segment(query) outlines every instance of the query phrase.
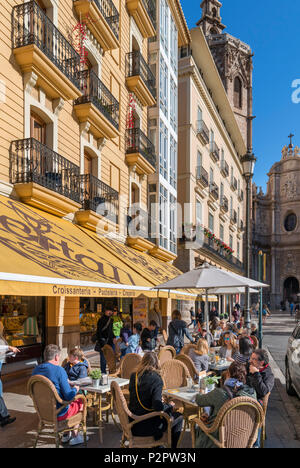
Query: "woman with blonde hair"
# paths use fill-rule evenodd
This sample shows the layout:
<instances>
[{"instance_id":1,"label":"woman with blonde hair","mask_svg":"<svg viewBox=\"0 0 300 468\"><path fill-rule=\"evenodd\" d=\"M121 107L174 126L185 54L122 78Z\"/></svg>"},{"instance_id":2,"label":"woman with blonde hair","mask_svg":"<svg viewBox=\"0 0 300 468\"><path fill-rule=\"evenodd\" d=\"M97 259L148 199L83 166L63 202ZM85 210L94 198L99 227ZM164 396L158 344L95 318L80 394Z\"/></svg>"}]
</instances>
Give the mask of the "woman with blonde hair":
<instances>
[{"instance_id":1,"label":"woman with blonde hair","mask_svg":"<svg viewBox=\"0 0 300 468\"><path fill-rule=\"evenodd\" d=\"M236 338L234 334L229 332L226 332L223 337L224 341L224 346L221 347L219 354L221 359L226 359L231 362L235 361L235 360L238 355L238 342L237 344Z\"/></svg>"},{"instance_id":2,"label":"woman with blonde hair","mask_svg":"<svg viewBox=\"0 0 300 468\"><path fill-rule=\"evenodd\" d=\"M173 417L174 421L172 429L172 448L176 448L180 436L182 425L182 416L178 413L173 413L174 403L167 404L163 403L162 399L163 381L161 375L159 361L157 355L152 352L147 352L144 356L134 373L131 375L129 387L130 397L129 408L132 413L137 416L141 416L149 414L152 412L164 412ZM132 430L133 436L148 437L153 436L155 440L159 440L167 429L167 420L156 416L145 421L143 421L133 426Z\"/></svg>"},{"instance_id":3,"label":"woman with blonde hair","mask_svg":"<svg viewBox=\"0 0 300 468\"><path fill-rule=\"evenodd\" d=\"M209 351L208 342L204 339L203 338L198 341L196 345L192 346L189 352L189 356L193 361L196 368L198 372L208 371L209 367L209 355L208 357Z\"/></svg>"}]
</instances>

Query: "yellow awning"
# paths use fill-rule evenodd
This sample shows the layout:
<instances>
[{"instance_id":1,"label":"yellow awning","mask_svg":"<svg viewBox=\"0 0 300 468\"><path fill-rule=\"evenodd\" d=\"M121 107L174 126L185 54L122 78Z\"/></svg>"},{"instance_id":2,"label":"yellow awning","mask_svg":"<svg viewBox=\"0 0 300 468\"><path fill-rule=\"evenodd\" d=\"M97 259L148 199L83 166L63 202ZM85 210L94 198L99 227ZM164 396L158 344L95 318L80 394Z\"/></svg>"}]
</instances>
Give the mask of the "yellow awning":
<instances>
[{"instance_id":1,"label":"yellow awning","mask_svg":"<svg viewBox=\"0 0 300 468\"><path fill-rule=\"evenodd\" d=\"M118 295L136 297L141 294L141 289L145 288L144 294L156 297L158 293L146 290L152 287L152 283L122 262L122 260L102 248L89 236L72 223L0 195L0 294L7 295L24 295L55 296L68 295L85 296ZM114 293L109 288L115 284ZM89 284L94 284L91 288L87 290ZM120 289L121 285L129 287ZM136 291L134 287L141 287Z\"/></svg>"},{"instance_id":2,"label":"yellow awning","mask_svg":"<svg viewBox=\"0 0 300 468\"><path fill-rule=\"evenodd\" d=\"M114 297L137 297L143 294L149 297L158 297L158 291L150 289L154 286L178 276L181 272L173 266L126 246L119 242L103 237L99 238L95 234L69 222L6 197L0 196L0 295L49 296ZM191 299L188 293L179 291L170 294L162 292L166 297Z\"/></svg>"}]
</instances>

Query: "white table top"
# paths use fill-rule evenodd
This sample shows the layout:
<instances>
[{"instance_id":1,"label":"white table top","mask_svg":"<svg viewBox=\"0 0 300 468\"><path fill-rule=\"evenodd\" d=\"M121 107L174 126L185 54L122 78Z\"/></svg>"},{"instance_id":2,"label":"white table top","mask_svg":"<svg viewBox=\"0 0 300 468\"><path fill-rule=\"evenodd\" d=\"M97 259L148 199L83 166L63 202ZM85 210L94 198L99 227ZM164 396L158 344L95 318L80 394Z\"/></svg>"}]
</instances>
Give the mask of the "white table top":
<instances>
[{"instance_id":1,"label":"white table top","mask_svg":"<svg viewBox=\"0 0 300 468\"><path fill-rule=\"evenodd\" d=\"M182 401L196 407L198 407L198 406L195 402L196 395L199 393L199 389L197 387L193 392L186 387L181 387L183 388L173 389L163 390L163 395L173 399Z\"/></svg>"},{"instance_id":2,"label":"white table top","mask_svg":"<svg viewBox=\"0 0 300 468\"><path fill-rule=\"evenodd\" d=\"M116 381L121 388L129 384L130 381L128 379L114 378L109 378L109 382L108 385L96 387L90 386L82 386L81 389L91 393L104 394L110 392L111 388L111 383Z\"/></svg>"},{"instance_id":3,"label":"white table top","mask_svg":"<svg viewBox=\"0 0 300 468\"><path fill-rule=\"evenodd\" d=\"M209 367L210 370L221 371L227 370L233 362L229 361L226 360L226 361L222 363L219 360L218 364L210 364Z\"/></svg>"}]
</instances>

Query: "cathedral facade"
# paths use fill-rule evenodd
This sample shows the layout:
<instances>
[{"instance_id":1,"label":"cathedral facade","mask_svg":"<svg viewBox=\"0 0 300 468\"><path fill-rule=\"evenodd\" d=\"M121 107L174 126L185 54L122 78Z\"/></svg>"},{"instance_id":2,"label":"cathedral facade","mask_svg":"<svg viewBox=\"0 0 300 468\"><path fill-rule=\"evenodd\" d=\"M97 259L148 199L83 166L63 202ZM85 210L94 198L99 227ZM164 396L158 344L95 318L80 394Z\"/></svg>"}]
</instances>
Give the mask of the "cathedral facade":
<instances>
[{"instance_id":1,"label":"cathedral facade","mask_svg":"<svg viewBox=\"0 0 300 468\"><path fill-rule=\"evenodd\" d=\"M267 194L253 186L253 210L252 223L253 235L252 258L252 277L259 280L259 255L262 255L263 280L271 286L264 301L270 301L272 309L277 309L287 301L298 301L300 278L300 148L291 144L283 148L281 160L273 165L268 175Z\"/></svg>"}]
</instances>

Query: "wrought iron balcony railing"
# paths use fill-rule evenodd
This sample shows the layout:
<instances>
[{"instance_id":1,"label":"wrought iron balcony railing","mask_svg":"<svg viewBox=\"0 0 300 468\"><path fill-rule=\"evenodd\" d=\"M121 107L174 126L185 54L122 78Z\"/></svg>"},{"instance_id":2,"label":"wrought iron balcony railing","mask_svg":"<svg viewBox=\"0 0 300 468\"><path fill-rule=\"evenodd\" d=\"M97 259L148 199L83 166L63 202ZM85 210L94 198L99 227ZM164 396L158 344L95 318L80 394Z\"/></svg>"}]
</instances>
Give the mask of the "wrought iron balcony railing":
<instances>
[{"instance_id":1,"label":"wrought iron balcony railing","mask_svg":"<svg viewBox=\"0 0 300 468\"><path fill-rule=\"evenodd\" d=\"M126 129L126 154L132 154L139 153L156 169L156 159L155 148L153 144L142 131L141 129L138 128Z\"/></svg>"},{"instance_id":2,"label":"wrought iron balcony railing","mask_svg":"<svg viewBox=\"0 0 300 468\"><path fill-rule=\"evenodd\" d=\"M85 210L90 210L117 224L119 219L119 193L115 190L97 178L90 174L80 175L81 198L82 208Z\"/></svg>"},{"instance_id":3,"label":"wrought iron balcony railing","mask_svg":"<svg viewBox=\"0 0 300 468\"><path fill-rule=\"evenodd\" d=\"M90 0L94 2L106 20L114 34L117 39L119 39L119 14L112 0ZM75 2L78 0L74 0Z\"/></svg>"},{"instance_id":4,"label":"wrought iron balcony railing","mask_svg":"<svg viewBox=\"0 0 300 468\"><path fill-rule=\"evenodd\" d=\"M229 175L229 167L228 163L224 160L222 160L220 164L220 169L222 173L225 177L228 177Z\"/></svg>"},{"instance_id":5,"label":"wrought iron balcony railing","mask_svg":"<svg viewBox=\"0 0 300 468\"><path fill-rule=\"evenodd\" d=\"M209 183L209 178L208 173L202 166L198 166L197 168L197 172L196 177L197 181L204 187L208 187Z\"/></svg>"},{"instance_id":6,"label":"wrought iron balcony railing","mask_svg":"<svg viewBox=\"0 0 300 468\"><path fill-rule=\"evenodd\" d=\"M231 213L231 221L233 224L237 224L237 213L234 209Z\"/></svg>"},{"instance_id":7,"label":"wrought iron balcony railing","mask_svg":"<svg viewBox=\"0 0 300 468\"><path fill-rule=\"evenodd\" d=\"M12 20L12 32L13 48L15 49L31 45L36 45L55 66L79 89L80 85L79 75L80 65L80 56L64 36L60 32L35 1L29 1L29 2L13 7Z\"/></svg>"},{"instance_id":8,"label":"wrought iron balcony railing","mask_svg":"<svg viewBox=\"0 0 300 468\"><path fill-rule=\"evenodd\" d=\"M198 122L197 120L197 134L204 140L206 144L209 143L209 130L204 121L203 120L199 120Z\"/></svg>"},{"instance_id":9,"label":"wrought iron balcony railing","mask_svg":"<svg viewBox=\"0 0 300 468\"><path fill-rule=\"evenodd\" d=\"M139 207L134 206L128 209L127 224L127 235L131 237L141 237L150 241L153 236L156 237L156 223L155 219L150 216L149 213L143 210Z\"/></svg>"},{"instance_id":10,"label":"wrought iron balcony railing","mask_svg":"<svg viewBox=\"0 0 300 468\"><path fill-rule=\"evenodd\" d=\"M156 80L150 68L146 62L142 55L139 51L134 51L126 55L126 77L129 78L135 76L140 76L143 81L154 98L156 98Z\"/></svg>"},{"instance_id":11,"label":"wrought iron balcony railing","mask_svg":"<svg viewBox=\"0 0 300 468\"><path fill-rule=\"evenodd\" d=\"M216 183L214 183L214 182L210 184L210 194L214 200L218 200L219 198L219 188Z\"/></svg>"},{"instance_id":12,"label":"wrought iron balcony railing","mask_svg":"<svg viewBox=\"0 0 300 468\"><path fill-rule=\"evenodd\" d=\"M153 25L155 26L156 24L156 5L154 0L142 0L142 1L147 12L150 18Z\"/></svg>"},{"instance_id":13,"label":"wrought iron balcony railing","mask_svg":"<svg viewBox=\"0 0 300 468\"><path fill-rule=\"evenodd\" d=\"M217 144L213 141L212 143L211 141L210 153L212 157L215 161L219 161L220 157L220 150Z\"/></svg>"},{"instance_id":14,"label":"wrought iron balcony railing","mask_svg":"<svg viewBox=\"0 0 300 468\"><path fill-rule=\"evenodd\" d=\"M225 211L223 212L228 213L229 208L229 204L228 199L226 196L223 196L221 202L221 207L222 211Z\"/></svg>"},{"instance_id":15,"label":"wrought iron balcony railing","mask_svg":"<svg viewBox=\"0 0 300 468\"><path fill-rule=\"evenodd\" d=\"M96 106L100 111L113 125L117 129L119 129L119 104L118 102L107 88L93 71L86 70L80 72L80 88L83 94L81 97L74 101L74 106L78 105L83 104L90 102Z\"/></svg>"},{"instance_id":16,"label":"wrought iron balcony railing","mask_svg":"<svg viewBox=\"0 0 300 468\"><path fill-rule=\"evenodd\" d=\"M80 168L65 158L43 144L33 138L19 140L12 142L10 154L10 183L17 184L35 183L66 197L76 202L80 203L80 191L79 187L80 177Z\"/></svg>"}]
</instances>

